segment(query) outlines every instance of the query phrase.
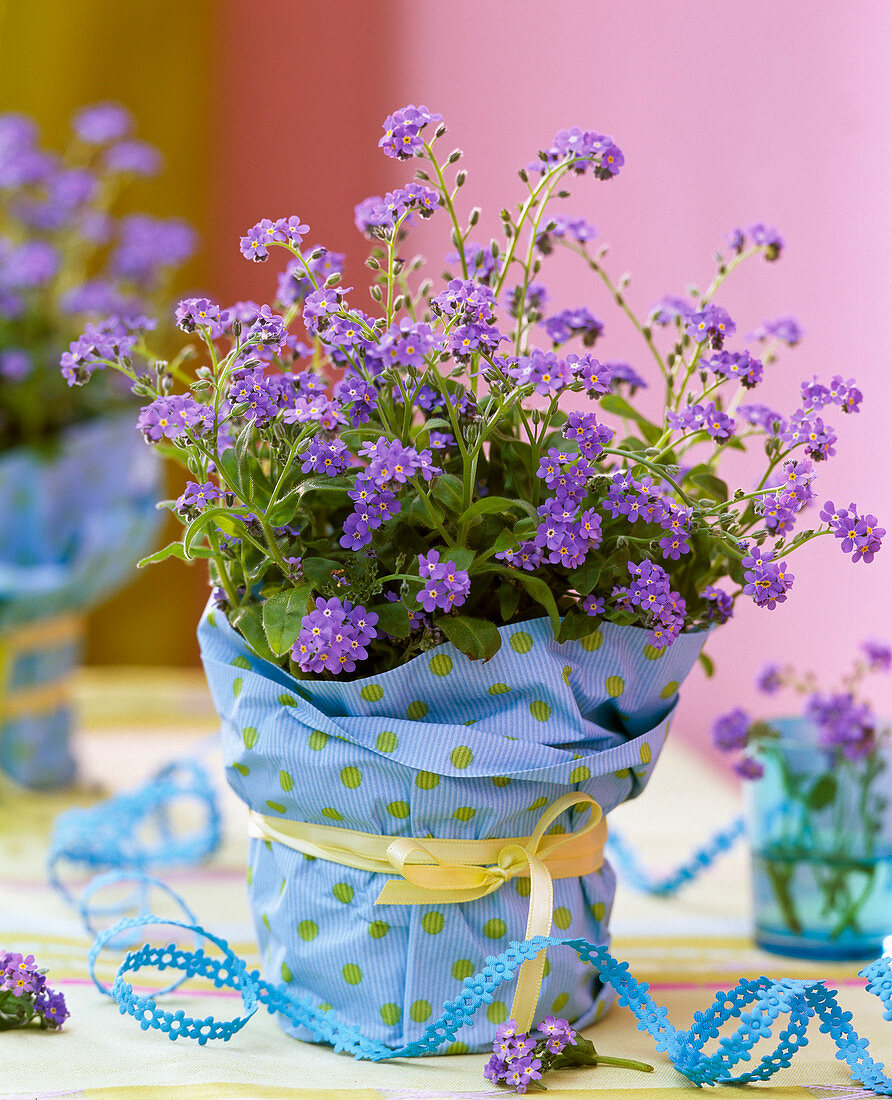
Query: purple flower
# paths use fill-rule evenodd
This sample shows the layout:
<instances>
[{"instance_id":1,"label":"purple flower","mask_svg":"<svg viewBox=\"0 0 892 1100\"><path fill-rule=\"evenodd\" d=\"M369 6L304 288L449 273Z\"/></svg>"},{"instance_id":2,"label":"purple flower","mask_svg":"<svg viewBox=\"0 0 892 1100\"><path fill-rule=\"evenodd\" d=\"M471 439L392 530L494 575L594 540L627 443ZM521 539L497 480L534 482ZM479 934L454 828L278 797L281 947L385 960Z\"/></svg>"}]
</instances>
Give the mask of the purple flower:
<instances>
[{"instance_id":1,"label":"purple flower","mask_svg":"<svg viewBox=\"0 0 892 1100\"><path fill-rule=\"evenodd\" d=\"M733 613L733 600L726 592L714 586L707 586L700 594L700 598L715 606L709 606L703 617L707 621L714 621L721 624L729 620Z\"/></svg>"},{"instance_id":2,"label":"purple flower","mask_svg":"<svg viewBox=\"0 0 892 1100\"><path fill-rule=\"evenodd\" d=\"M775 319L765 321L762 326L755 334L756 338L761 341L773 338L792 347L796 346L804 336L804 330L796 319L791 316L784 316Z\"/></svg>"},{"instance_id":3,"label":"purple flower","mask_svg":"<svg viewBox=\"0 0 892 1100\"><path fill-rule=\"evenodd\" d=\"M149 405L141 409L137 421L137 426L143 433L148 442L157 442L163 438L177 440L189 431L198 427L204 429L213 424L214 414L212 408L200 404L187 395L172 395L157 398Z\"/></svg>"},{"instance_id":4,"label":"purple flower","mask_svg":"<svg viewBox=\"0 0 892 1100\"><path fill-rule=\"evenodd\" d=\"M303 617L300 634L292 650L293 659L303 671L319 674L326 671L335 675L354 671L357 662L368 659L367 645L379 634L376 628L378 616L361 605L354 606L349 600L341 601L336 597L329 599L320 597L315 600L315 609Z\"/></svg>"},{"instance_id":5,"label":"purple flower","mask_svg":"<svg viewBox=\"0 0 892 1100\"><path fill-rule=\"evenodd\" d=\"M892 648L887 643L874 640L866 640L861 643L860 647L866 658L870 670L886 672L892 670Z\"/></svg>"},{"instance_id":6,"label":"purple flower","mask_svg":"<svg viewBox=\"0 0 892 1100\"><path fill-rule=\"evenodd\" d=\"M786 562L773 562L773 555L754 548L743 559L745 585L742 592L750 596L757 605L773 610L777 604L786 601L786 592L790 589L795 578L786 572Z\"/></svg>"},{"instance_id":7,"label":"purple flower","mask_svg":"<svg viewBox=\"0 0 892 1100\"><path fill-rule=\"evenodd\" d=\"M770 695L776 694L784 685L784 667L774 662L769 662L764 665L757 674L755 682L758 689L765 694Z\"/></svg>"},{"instance_id":8,"label":"purple flower","mask_svg":"<svg viewBox=\"0 0 892 1100\"><path fill-rule=\"evenodd\" d=\"M759 761L751 757L742 757L734 763L734 771L744 779L749 780L755 780L761 778L764 773L764 767Z\"/></svg>"},{"instance_id":9,"label":"purple flower","mask_svg":"<svg viewBox=\"0 0 892 1100\"><path fill-rule=\"evenodd\" d=\"M308 331L314 334L328 325L330 316L341 311L343 307L342 300L347 288L343 289L335 287L316 290L308 294L304 302L303 319Z\"/></svg>"},{"instance_id":10,"label":"purple flower","mask_svg":"<svg viewBox=\"0 0 892 1100\"><path fill-rule=\"evenodd\" d=\"M690 314L687 319L685 332L695 343L703 343L709 341L715 349L721 349L724 339L736 331L736 326L725 309L713 304L709 304L703 310Z\"/></svg>"},{"instance_id":11,"label":"purple flower","mask_svg":"<svg viewBox=\"0 0 892 1100\"><path fill-rule=\"evenodd\" d=\"M581 608L588 615L594 617L600 616L604 614L605 606L605 598L592 596L591 595L584 598L580 603Z\"/></svg>"},{"instance_id":12,"label":"purple flower","mask_svg":"<svg viewBox=\"0 0 892 1100\"><path fill-rule=\"evenodd\" d=\"M464 242L463 248L470 275L481 283L487 282L496 271L496 262L489 247L475 241L469 240ZM445 258L447 263L458 263L460 259L459 253L455 251L447 254Z\"/></svg>"},{"instance_id":13,"label":"purple flower","mask_svg":"<svg viewBox=\"0 0 892 1100\"><path fill-rule=\"evenodd\" d=\"M746 747L751 723L750 718L744 710L738 708L716 719L712 728L712 739L717 748L724 752L740 750Z\"/></svg>"},{"instance_id":14,"label":"purple flower","mask_svg":"<svg viewBox=\"0 0 892 1100\"><path fill-rule=\"evenodd\" d=\"M230 314L205 298L182 300L177 306L175 315L177 327L188 333L193 332L200 328L207 329L210 339L217 339L223 335L230 323Z\"/></svg>"},{"instance_id":15,"label":"purple flower","mask_svg":"<svg viewBox=\"0 0 892 1100\"><path fill-rule=\"evenodd\" d=\"M423 139L420 132L429 124L443 121L442 115L433 113L425 106L408 105L388 116L383 123L384 135L378 143L388 157L400 159L407 159L420 154L423 150Z\"/></svg>"},{"instance_id":16,"label":"purple flower","mask_svg":"<svg viewBox=\"0 0 892 1100\"><path fill-rule=\"evenodd\" d=\"M162 158L160 152L147 142L132 139L119 142L107 149L104 156L105 167L110 172L117 172L140 176L151 176L157 174L162 166Z\"/></svg>"},{"instance_id":17,"label":"purple flower","mask_svg":"<svg viewBox=\"0 0 892 1100\"><path fill-rule=\"evenodd\" d=\"M220 498L221 494L217 486L210 481L199 484L191 480L186 483L184 491L176 502L176 510L184 515L189 510L201 511L210 503Z\"/></svg>"},{"instance_id":18,"label":"purple flower","mask_svg":"<svg viewBox=\"0 0 892 1100\"><path fill-rule=\"evenodd\" d=\"M419 554L418 559L419 574L426 582L416 598L426 612L431 612L438 608L447 612L464 604L470 591L471 584L467 571L458 569L453 561L439 562L439 552L433 551L427 555Z\"/></svg>"},{"instance_id":19,"label":"purple flower","mask_svg":"<svg viewBox=\"0 0 892 1100\"><path fill-rule=\"evenodd\" d=\"M74 116L73 127L78 137L84 142L94 145L104 145L124 137L132 127L132 118L129 112L119 104L110 102L94 104L81 109Z\"/></svg>"},{"instance_id":20,"label":"purple flower","mask_svg":"<svg viewBox=\"0 0 892 1100\"><path fill-rule=\"evenodd\" d=\"M536 244L540 251L547 255L553 251L553 238L561 239L566 238L573 240L579 243L585 243L599 235L597 228L583 218L557 214L552 215L548 226L537 235Z\"/></svg>"},{"instance_id":21,"label":"purple flower","mask_svg":"<svg viewBox=\"0 0 892 1100\"><path fill-rule=\"evenodd\" d=\"M20 381L26 377L31 371L33 364L30 356L27 352L20 349L8 349L0 353L0 378L13 382Z\"/></svg>"},{"instance_id":22,"label":"purple flower","mask_svg":"<svg viewBox=\"0 0 892 1100\"><path fill-rule=\"evenodd\" d=\"M2 268L0 272L0 287L27 290L46 284L57 272L59 265L59 257L57 251L49 243L38 240L30 240L4 253Z\"/></svg>"},{"instance_id":23,"label":"purple flower","mask_svg":"<svg viewBox=\"0 0 892 1100\"><path fill-rule=\"evenodd\" d=\"M718 375L728 378L736 378L745 388L752 388L762 380L764 368L761 361L751 356L748 351L735 352L721 351L703 363L704 367L710 369Z\"/></svg>"},{"instance_id":24,"label":"purple flower","mask_svg":"<svg viewBox=\"0 0 892 1100\"><path fill-rule=\"evenodd\" d=\"M150 285L164 269L182 264L193 254L196 240L194 231L187 223L179 219L159 219L147 215L137 214L121 219L119 244L111 259L111 268L117 275L135 282L141 286Z\"/></svg>"},{"instance_id":25,"label":"purple flower","mask_svg":"<svg viewBox=\"0 0 892 1100\"><path fill-rule=\"evenodd\" d=\"M320 245L316 245L304 251L300 257L296 257L289 262L285 270L278 275L277 302L286 307L302 301L314 288L310 275L315 277L317 284L323 284L331 275L343 272L346 255L334 252Z\"/></svg>"},{"instance_id":26,"label":"purple flower","mask_svg":"<svg viewBox=\"0 0 892 1100\"><path fill-rule=\"evenodd\" d=\"M622 383L628 385L632 394L639 388L647 388L648 384L634 369L630 364L624 362L611 360L604 365L611 371L610 377L611 390L616 391Z\"/></svg>"},{"instance_id":27,"label":"purple flower","mask_svg":"<svg viewBox=\"0 0 892 1100\"><path fill-rule=\"evenodd\" d=\"M764 404L754 403L739 406L737 411L744 421L754 426L759 427L768 434L775 435L786 428L786 421L784 417Z\"/></svg>"},{"instance_id":28,"label":"purple flower","mask_svg":"<svg viewBox=\"0 0 892 1100\"><path fill-rule=\"evenodd\" d=\"M573 373L566 360L561 359L553 352L545 352L534 347L529 355L519 358L515 366L506 368L506 372L520 385L532 385L536 393L545 396L560 392L573 381Z\"/></svg>"},{"instance_id":29,"label":"purple flower","mask_svg":"<svg viewBox=\"0 0 892 1100\"><path fill-rule=\"evenodd\" d=\"M531 170L545 171L547 167L565 161L569 162L575 174L582 174L589 170L599 179L607 180L618 174L624 163L624 155L609 136L593 131L583 131L579 126L558 131L551 146L539 153L539 161L529 166Z\"/></svg>"},{"instance_id":30,"label":"purple flower","mask_svg":"<svg viewBox=\"0 0 892 1100\"><path fill-rule=\"evenodd\" d=\"M666 296L650 308L649 319L655 324L666 325L680 321L686 321L695 311L688 300L677 296Z\"/></svg>"},{"instance_id":31,"label":"purple flower","mask_svg":"<svg viewBox=\"0 0 892 1100\"><path fill-rule=\"evenodd\" d=\"M303 473L323 473L330 477L334 477L346 470L350 464L350 454L345 444L339 439L325 440L317 437L311 440L308 446L301 456Z\"/></svg>"},{"instance_id":32,"label":"purple flower","mask_svg":"<svg viewBox=\"0 0 892 1100\"><path fill-rule=\"evenodd\" d=\"M841 751L846 758L852 760L862 759L873 751L876 745L875 720L868 706L857 702L851 693L843 692L824 696L816 693L809 698L805 714L818 727L820 744L828 749Z\"/></svg>"},{"instance_id":33,"label":"purple flower","mask_svg":"<svg viewBox=\"0 0 892 1100\"><path fill-rule=\"evenodd\" d=\"M575 336L582 335L584 346L592 346L603 331L604 325L586 307L580 307L576 309L566 309L542 322L542 324L554 345L563 344Z\"/></svg>"}]
</instances>

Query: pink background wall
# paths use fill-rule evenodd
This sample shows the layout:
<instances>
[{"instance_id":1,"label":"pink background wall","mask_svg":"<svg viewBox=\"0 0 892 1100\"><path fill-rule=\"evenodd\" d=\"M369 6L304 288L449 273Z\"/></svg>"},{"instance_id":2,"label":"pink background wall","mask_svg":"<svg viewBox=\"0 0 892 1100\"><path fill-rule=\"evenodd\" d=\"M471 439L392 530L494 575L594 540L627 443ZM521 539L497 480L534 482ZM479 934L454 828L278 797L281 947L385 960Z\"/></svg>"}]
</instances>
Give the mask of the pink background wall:
<instances>
[{"instance_id":1,"label":"pink background wall","mask_svg":"<svg viewBox=\"0 0 892 1100\"><path fill-rule=\"evenodd\" d=\"M607 266L615 276L632 271L631 302L642 313L664 293L682 293L689 282L706 285L713 272L712 254L732 226L762 219L780 229L788 250L778 264L750 261L718 297L746 333L765 319L792 312L806 329L806 340L777 363L754 397L792 412L800 379L837 373L858 378L866 400L860 416L828 415L839 436L838 456L823 468L816 487L820 499L855 500L887 521L890 546L869 566L850 563L830 538L804 548L793 560L796 586L787 604L771 613L742 603L735 621L708 643L719 670L710 682L697 670L683 693L674 732L703 740L714 715L735 704L766 706L748 684L763 660L776 657L823 670L828 679L843 670L857 641L870 634L892 640L892 491L889 474L889 410L892 405L888 320L892 298L892 67L892 7L881 0L824 5L807 2L605 2L506 0L454 0L413 9L404 56L396 75L394 106L421 101L444 114L470 175L463 199L488 211L487 232L495 232L498 209L521 196L515 172L563 126L578 125L610 132L627 156L624 172L608 185L581 179L563 209L592 220L612 247ZM573 257L562 257L554 277L543 271L557 307L586 304L609 325L598 355L627 358L642 371L649 365L628 322ZM873 694L878 706L892 714L892 686L880 682ZM436 256L430 225L425 254Z\"/></svg>"}]
</instances>

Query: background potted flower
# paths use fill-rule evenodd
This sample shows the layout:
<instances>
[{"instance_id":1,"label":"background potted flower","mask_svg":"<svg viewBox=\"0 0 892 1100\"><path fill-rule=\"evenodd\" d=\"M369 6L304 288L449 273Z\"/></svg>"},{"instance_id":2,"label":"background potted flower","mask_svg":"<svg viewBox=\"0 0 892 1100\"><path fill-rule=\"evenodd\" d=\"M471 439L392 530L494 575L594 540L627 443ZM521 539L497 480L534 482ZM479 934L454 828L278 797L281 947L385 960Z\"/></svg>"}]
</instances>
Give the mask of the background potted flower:
<instances>
[{"instance_id":1,"label":"background potted flower","mask_svg":"<svg viewBox=\"0 0 892 1100\"><path fill-rule=\"evenodd\" d=\"M466 173L445 179L461 155L436 153L446 127L424 107L410 106L388 118L380 145L389 156L421 164L407 187L356 206L357 227L371 239L373 316L352 305L340 283L343 256L303 244L308 228L296 217L259 221L240 241L244 256L263 263L276 248L290 254L277 291L280 314L251 302L224 309L206 299L181 301L176 321L195 341L170 363L154 361L141 339L127 357L79 343L64 368L75 384L113 367L147 400L138 420L146 438L178 454L190 477L172 508L185 524L184 536L150 558L208 558L214 589L199 635L210 686L222 718L228 780L251 810L250 892L267 973L370 1037L397 1047L421 1034L436 1005L511 939L550 928L605 942L615 880L602 855L604 813L641 790L661 749L680 684L697 658L709 627L726 620L741 593L770 610L788 598L790 553L843 524L840 516L793 536L796 514L810 502L816 463L831 455L836 437L819 415L830 404L855 413L861 397L853 383L804 384L801 407L789 418L744 399L781 343L767 332L763 359L724 346L736 325L713 298L733 269L750 257L778 258L782 239L763 225L736 232L709 288L694 299L666 298L641 321L588 245L594 228L547 206L573 176L612 180L624 162L612 139L591 131L564 130L520 176L524 196L515 213L502 211L502 238L482 246L470 239L480 211L461 220L455 206ZM656 422L631 400L648 382L628 363L603 363L590 352L604 326L586 307L547 316L539 269L557 246L577 251L638 328L666 398ZM548 1010L583 1026L602 1014L607 999L595 975L570 957L526 964L512 1006L494 1000L459 1049L488 1047L494 1026L513 1016L522 1032ZM436 213L453 222L452 274L436 287L400 255L411 222ZM730 490L716 471L728 449L743 450L756 437L767 466L752 490ZM859 515L843 546L869 562L881 536ZM300 314L304 339L290 330Z\"/></svg>"},{"instance_id":2,"label":"background potted flower","mask_svg":"<svg viewBox=\"0 0 892 1100\"><path fill-rule=\"evenodd\" d=\"M750 819L753 854L755 932L758 945L785 954L820 959L875 958L892 932L892 792L889 724L879 719L859 696L861 680L870 671L890 671L892 651L885 643L865 642L850 674L842 679L841 690L826 694L814 673L801 678L788 666L769 664L756 680L763 693L773 696L785 687L805 697L801 716L753 721L739 708L719 718L713 727L714 740L722 750L743 752L735 767L750 783Z\"/></svg>"},{"instance_id":3,"label":"background potted flower","mask_svg":"<svg viewBox=\"0 0 892 1100\"><path fill-rule=\"evenodd\" d=\"M117 104L98 104L76 114L69 148L61 155L39 147L34 122L19 114L0 115L0 507L4 519L0 533L0 769L17 781L39 788L70 781L76 767L70 748L69 680L82 642L81 614L125 579L135 560L149 548L158 523L154 502L160 485L158 464L132 429L132 396L118 378L103 378L94 391L71 391L58 371L59 357L88 319L114 318L87 326L86 338L126 355L151 313L165 301L171 274L193 251L194 235L185 223L138 214L114 217L117 196L134 178L155 174L161 159L154 147L130 137L131 116Z\"/></svg>"}]
</instances>

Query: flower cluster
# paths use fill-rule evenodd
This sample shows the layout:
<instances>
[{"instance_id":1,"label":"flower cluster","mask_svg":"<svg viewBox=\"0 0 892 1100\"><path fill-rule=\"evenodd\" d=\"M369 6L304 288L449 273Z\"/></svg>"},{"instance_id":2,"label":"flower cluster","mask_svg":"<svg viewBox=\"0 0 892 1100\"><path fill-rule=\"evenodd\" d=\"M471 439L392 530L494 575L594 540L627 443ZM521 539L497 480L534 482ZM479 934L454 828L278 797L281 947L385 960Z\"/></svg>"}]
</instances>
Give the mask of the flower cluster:
<instances>
[{"instance_id":1,"label":"flower cluster","mask_svg":"<svg viewBox=\"0 0 892 1100\"><path fill-rule=\"evenodd\" d=\"M493 1042L493 1053L484 1069L485 1078L495 1084L506 1086L516 1093L523 1094L531 1087L537 1091L545 1089L540 1080L547 1073L555 1069L594 1066L601 1064L652 1072L652 1067L644 1063L601 1056L595 1050L591 1042L578 1035L567 1020L548 1015L538 1024L536 1036L521 1033L515 1020L509 1020L497 1028Z\"/></svg>"},{"instance_id":2,"label":"flower cluster","mask_svg":"<svg viewBox=\"0 0 892 1100\"><path fill-rule=\"evenodd\" d=\"M346 256L322 245L306 246L309 227L299 216L260 220L240 238L241 253L255 263L283 255L274 305L188 297L176 308L176 324L191 342L169 365L150 355L146 320L117 304L108 321L93 320L61 360L65 380L79 386L114 367L144 400L137 423L148 442L174 448L188 470L186 488L170 506L185 525L184 538L154 556L207 557L216 601L257 654L299 676L367 675L390 669L447 639L473 659L487 659L501 646L498 626L548 614L558 643L590 636L602 620L644 628L657 651L673 643L680 633L727 621L741 596L769 610L786 601L794 582L789 557L816 537L835 536L845 554L869 564L885 535L872 513L829 505L800 533L796 526L814 502L816 473L840 445L827 415L857 412L863 396L853 378L802 381L799 406L787 414L750 399L783 347L800 342L802 329L789 317L766 323L748 338L715 298L736 268L754 255L776 261L783 246L777 232L759 223L735 234L707 292L666 296L639 320L626 294L627 277L616 283L589 247L598 232L585 218L552 211L566 181L609 181L624 164L614 140L593 130L563 129L520 174L527 193L519 206L505 205L500 238L477 238L480 210L458 213L466 178L459 150L441 156L442 118L425 107L409 105L388 117L380 145L387 156L417 165L415 180L356 206L356 225L369 241L372 312L364 312L342 282ZM606 329L601 302L550 306L543 265L559 248L573 252L640 330L650 365L598 359L592 349ZM423 260L403 257L415 215L447 221L452 250L443 282L422 278ZM731 487L720 474L728 450L743 451L754 438L762 463ZM37 250L14 258L18 282L45 280L54 258ZM655 415L633 402L655 380L666 401ZM116 262L139 282L139 264L127 247ZM0 373L16 376L23 364L6 352Z\"/></svg>"},{"instance_id":3,"label":"flower cluster","mask_svg":"<svg viewBox=\"0 0 892 1100\"><path fill-rule=\"evenodd\" d=\"M48 440L69 424L122 406L128 392L105 378L83 393L72 394L63 383L82 385L97 367L131 354L141 334L151 327L145 315L158 309L173 270L189 258L196 244L193 230L182 221L133 213L119 218L113 212L117 196L131 181L158 173L162 157L153 147L130 136L134 124L128 112L116 104L105 103L82 109L74 116L71 148L64 156L42 148L34 121L20 114L0 114L0 354L0 449ZM51 367L72 340L63 360L64 379Z\"/></svg>"},{"instance_id":4,"label":"flower cluster","mask_svg":"<svg viewBox=\"0 0 892 1100\"><path fill-rule=\"evenodd\" d=\"M814 675L799 677L791 667L770 662L761 669L756 678L756 685L763 694L773 696L784 688L790 688L805 697L803 716L816 731L816 746L830 754L831 760L864 761L876 757L883 737L882 727L868 703L857 697L856 690L863 677L870 672L887 672L892 670L892 647L883 642L869 640L861 643L861 654L843 681L842 690L826 693L819 691ZM768 723L753 721L743 709L737 708L717 719L713 726L713 741L724 752L749 751L751 755L740 758L734 766L744 778L759 778L764 770L758 756L770 752L777 735Z\"/></svg>"},{"instance_id":5,"label":"flower cluster","mask_svg":"<svg viewBox=\"0 0 892 1100\"><path fill-rule=\"evenodd\" d=\"M0 1030L20 1028L34 1023L44 1029L59 1029L69 1015L64 995L51 989L46 981L46 971L37 967L34 956L17 953L0 951Z\"/></svg>"}]
</instances>

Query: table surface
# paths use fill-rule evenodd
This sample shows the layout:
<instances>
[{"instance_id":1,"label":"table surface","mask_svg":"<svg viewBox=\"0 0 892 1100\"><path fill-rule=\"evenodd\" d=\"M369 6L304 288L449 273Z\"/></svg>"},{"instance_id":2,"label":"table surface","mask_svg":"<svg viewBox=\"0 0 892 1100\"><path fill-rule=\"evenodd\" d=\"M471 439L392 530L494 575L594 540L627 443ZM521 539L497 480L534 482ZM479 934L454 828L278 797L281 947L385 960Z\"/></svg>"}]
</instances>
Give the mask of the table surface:
<instances>
[{"instance_id":1,"label":"table surface","mask_svg":"<svg viewBox=\"0 0 892 1100\"><path fill-rule=\"evenodd\" d=\"M212 860L199 867L165 872L162 877L183 896L205 926L226 938L251 965L258 965L244 883L247 840L244 809L224 786L221 761L214 747L215 716L199 673L125 669L82 672L78 688L80 719L77 746L83 775L76 791L49 795L0 787L0 947L35 954L55 987L63 990L73 1016L59 1034L34 1031L5 1033L0 1050L0 1097L92 1097L113 1100L203 1100L211 1097L409 1100L510 1095L489 1089L481 1073L486 1055L449 1056L373 1064L288 1038L266 1012L260 1012L229 1042L200 1046L142 1030L97 991L88 977L86 956L91 940L76 912L49 887L44 870L47 840L57 812L139 784L161 764L200 749L221 791L225 823L225 842ZM716 990L734 985L739 977L822 977L830 979L879 1057L892 1052L892 1032L856 974L860 965L802 963L757 951L749 940L749 881L745 846L740 845L675 899L659 900L619 887L612 926L614 954L627 961L677 1027L688 1027L695 1011L708 1007ZM669 869L740 809L739 795L726 777L713 771L677 736L671 738L650 786L637 801L619 808L610 819L657 869ZM547 1079L549 1093L565 1097L603 1096L645 1098L695 1090L640 1031L626 1008L614 1007L604 1020L586 1033L604 1055L632 1057L655 1065L654 1074L605 1068L557 1072ZM869 1096L853 1085L830 1040L813 1026L806 1049L768 1084L757 1086L759 1098ZM164 999L164 1007L223 1018L238 1014L239 995L182 988ZM121 954L105 951L98 967L101 978L112 979ZM739 1086L711 1089L711 1097L745 1097Z\"/></svg>"}]
</instances>

